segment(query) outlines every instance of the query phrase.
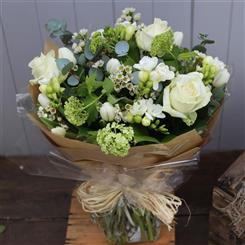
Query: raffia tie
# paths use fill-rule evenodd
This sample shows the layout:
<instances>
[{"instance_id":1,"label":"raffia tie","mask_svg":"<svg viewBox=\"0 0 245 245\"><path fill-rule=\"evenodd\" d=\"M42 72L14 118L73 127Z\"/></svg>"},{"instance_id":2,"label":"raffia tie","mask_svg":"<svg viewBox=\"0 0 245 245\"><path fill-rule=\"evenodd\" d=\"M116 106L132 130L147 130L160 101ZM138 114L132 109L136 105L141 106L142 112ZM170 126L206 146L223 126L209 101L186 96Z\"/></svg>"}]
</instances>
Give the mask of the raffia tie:
<instances>
[{"instance_id":1,"label":"raffia tie","mask_svg":"<svg viewBox=\"0 0 245 245\"><path fill-rule=\"evenodd\" d=\"M238 238L240 238L243 234L245 231L245 182L243 182L241 189L240 189L235 198L231 203L224 208L220 208L218 209L227 215L228 215L232 222L231 224L233 232L237 235Z\"/></svg>"},{"instance_id":2,"label":"raffia tie","mask_svg":"<svg viewBox=\"0 0 245 245\"><path fill-rule=\"evenodd\" d=\"M121 197L129 195L133 198L135 203L140 207L149 211L165 224L169 230L171 230L174 217L182 203L181 199L173 194L169 193L164 193L162 194L145 191L134 190L133 188L127 187L120 185L102 187L102 186L91 181L87 181L80 185L77 190L77 197L83 208L85 212L96 213L104 213L110 211L115 208Z\"/></svg>"}]
</instances>

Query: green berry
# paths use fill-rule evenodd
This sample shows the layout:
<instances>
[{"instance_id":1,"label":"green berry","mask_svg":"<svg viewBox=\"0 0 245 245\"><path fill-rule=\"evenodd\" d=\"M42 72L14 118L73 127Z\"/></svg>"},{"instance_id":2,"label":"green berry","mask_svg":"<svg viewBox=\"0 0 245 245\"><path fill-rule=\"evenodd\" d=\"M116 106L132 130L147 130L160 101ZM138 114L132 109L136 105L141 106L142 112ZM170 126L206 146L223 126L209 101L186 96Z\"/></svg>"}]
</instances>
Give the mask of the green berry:
<instances>
[{"instance_id":1,"label":"green berry","mask_svg":"<svg viewBox=\"0 0 245 245\"><path fill-rule=\"evenodd\" d=\"M136 123L141 123L142 119L143 118L139 115L136 115L133 117L133 121Z\"/></svg>"},{"instance_id":2,"label":"green berry","mask_svg":"<svg viewBox=\"0 0 245 245\"><path fill-rule=\"evenodd\" d=\"M146 127L150 126L151 122L151 120L146 117L145 116L142 120L142 125Z\"/></svg>"}]
</instances>

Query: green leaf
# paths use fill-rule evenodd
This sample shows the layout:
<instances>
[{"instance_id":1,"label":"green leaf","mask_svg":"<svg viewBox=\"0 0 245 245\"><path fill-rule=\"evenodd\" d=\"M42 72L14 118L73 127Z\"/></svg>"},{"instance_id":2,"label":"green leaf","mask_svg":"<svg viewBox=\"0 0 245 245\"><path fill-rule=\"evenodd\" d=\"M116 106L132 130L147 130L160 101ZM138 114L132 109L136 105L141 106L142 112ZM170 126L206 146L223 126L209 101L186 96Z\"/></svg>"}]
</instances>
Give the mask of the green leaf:
<instances>
[{"instance_id":1,"label":"green leaf","mask_svg":"<svg viewBox=\"0 0 245 245\"><path fill-rule=\"evenodd\" d=\"M203 53L206 53L207 49L202 45L197 45L192 48L193 51L196 50Z\"/></svg>"},{"instance_id":2,"label":"green leaf","mask_svg":"<svg viewBox=\"0 0 245 245\"><path fill-rule=\"evenodd\" d=\"M2 224L0 224L0 234L4 232L6 228L6 226Z\"/></svg>"},{"instance_id":3,"label":"green leaf","mask_svg":"<svg viewBox=\"0 0 245 245\"><path fill-rule=\"evenodd\" d=\"M216 101L221 102L223 99L225 95L225 86L221 86L221 87L214 88L212 91L213 95L213 97Z\"/></svg>"},{"instance_id":4,"label":"green leaf","mask_svg":"<svg viewBox=\"0 0 245 245\"><path fill-rule=\"evenodd\" d=\"M113 105L117 103L118 99L119 98L117 98L113 95L112 94L108 94L107 101L111 104Z\"/></svg>"},{"instance_id":5,"label":"green leaf","mask_svg":"<svg viewBox=\"0 0 245 245\"><path fill-rule=\"evenodd\" d=\"M105 90L106 94L110 94L112 92L114 88L114 84L110 79L106 78L103 83L103 89Z\"/></svg>"},{"instance_id":6,"label":"green leaf","mask_svg":"<svg viewBox=\"0 0 245 245\"><path fill-rule=\"evenodd\" d=\"M147 131L145 130L141 130L140 128L136 127L134 127L134 139L136 144L142 142L146 142L159 143L159 141L154 137L147 135Z\"/></svg>"},{"instance_id":7,"label":"green leaf","mask_svg":"<svg viewBox=\"0 0 245 245\"><path fill-rule=\"evenodd\" d=\"M85 97L89 94L87 86L85 83L80 84L77 88L77 95L83 97Z\"/></svg>"},{"instance_id":8,"label":"green leaf","mask_svg":"<svg viewBox=\"0 0 245 245\"><path fill-rule=\"evenodd\" d=\"M85 127L80 127L78 132L77 137L78 138L87 139L85 140L91 143L96 143L96 140L98 131L92 131Z\"/></svg>"},{"instance_id":9,"label":"green leaf","mask_svg":"<svg viewBox=\"0 0 245 245\"><path fill-rule=\"evenodd\" d=\"M178 60L185 61L187 60L188 62L188 60L196 57L197 55L193 50L192 52L188 52L180 53L177 58Z\"/></svg>"},{"instance_id":10,"label":"green leaf","mask_svg":"<svg viewBox=\"0 0 245 245\"><path fill-rule=\"evenodd\" d=\"M46 118L40 117L40 121L49 129L51 129L57 126L59 125L54 121L52 121Z\"/></svg>"},{"instance_id":11,"label":"green leaf","mask_svg":"<svg viewBox=\"0 0 245 245\"><path fill-rule=\"evenodd\" d=\"M92 75L86 77L85 82L86 85L89 93L90 94L92 93L94 88L94 84L96 80L96 74L92 74Z\"/></svg>"},{"instance_id":12,"label":"green leaf","mask_svg":"<svg viewBox=\"0 0 245 245\"><path fill-rule=\"evenodd\" d=\"M97 103L96 99L99 98L95 95L90 94L90 95L87 96L84 101L85 106L91 104L89 103L93 103L92 104L86 109L88 113L88 117L87 121L88 125L92 125L90 124L95 121L98 117ZM94 103L91 102L96 101Z\"/></svg>"}]
</instances>

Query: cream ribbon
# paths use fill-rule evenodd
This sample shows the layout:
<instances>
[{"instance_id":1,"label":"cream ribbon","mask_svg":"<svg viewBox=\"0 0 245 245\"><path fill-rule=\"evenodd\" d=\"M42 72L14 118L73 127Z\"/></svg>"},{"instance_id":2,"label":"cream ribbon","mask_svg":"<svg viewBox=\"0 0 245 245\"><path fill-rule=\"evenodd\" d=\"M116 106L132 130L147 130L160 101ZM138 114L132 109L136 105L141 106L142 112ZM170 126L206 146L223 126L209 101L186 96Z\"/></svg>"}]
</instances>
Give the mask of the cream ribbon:
<instances>
[{"instance_id":1,"label":"cream ribbon","mask_svg":"<svg viewBox=\"0 0 245 245\"><path fill-rule=\"evenodd\" d=\"M78 187L77 192L77 197L83 208L85 212L96 213L104 213L109 211L116 207L117 204L122 196L129 197L134 201L138 207L142 208L149 211L160 220L171 230L174 217L182 203L181 199L173 194L165 192L161 194L147 191L143 191L136 189L117 183L114 185L106 186L91 180L83 183Z\"/></svg>"}]
</instances>

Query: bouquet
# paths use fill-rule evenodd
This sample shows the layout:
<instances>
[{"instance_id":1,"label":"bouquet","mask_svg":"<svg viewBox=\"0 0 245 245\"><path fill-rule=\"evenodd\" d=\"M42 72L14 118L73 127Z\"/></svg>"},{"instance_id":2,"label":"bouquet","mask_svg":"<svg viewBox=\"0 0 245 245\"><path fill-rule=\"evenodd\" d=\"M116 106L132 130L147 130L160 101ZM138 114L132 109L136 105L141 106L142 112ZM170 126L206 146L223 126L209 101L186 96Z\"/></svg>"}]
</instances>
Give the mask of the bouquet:
<instances>
[{"instance_id":1,"label":"bouquet","mask_svg":"<svg viewBox=\"0 0 245 245\"><path fill-rule=\"evenodd\" d=\"M40 56L33 59L28 65L32 70L33 78L30 82L29 90L35 104L35 111L28 115L48 138L74 164L83 170L90 179L80 185L77 190L77 196L84 210L91 213L92 220L101 225L109 241L116 244L146 240L153 241L159 234L160 223L164 223L171 230L175 216L182 201L172 192L184 181L185 171L197 161L195 157L201 147L207 140L222 104L230 74L225 64L221 61L206 54L206 46L214 42L205 34L200 34L200 44L190 49L181 46L183 34L172 29L167 22L157 18L148 26L140 22L140 15L132 8L125 8L113 27L109 26L90 33L85 28L76 33L68 31L65 22L53 19L46 24L46 28L52 38L60 39L65 46L59 48L49 41Z\"/></svg>"}]
</instances>

